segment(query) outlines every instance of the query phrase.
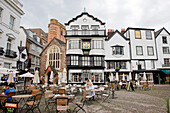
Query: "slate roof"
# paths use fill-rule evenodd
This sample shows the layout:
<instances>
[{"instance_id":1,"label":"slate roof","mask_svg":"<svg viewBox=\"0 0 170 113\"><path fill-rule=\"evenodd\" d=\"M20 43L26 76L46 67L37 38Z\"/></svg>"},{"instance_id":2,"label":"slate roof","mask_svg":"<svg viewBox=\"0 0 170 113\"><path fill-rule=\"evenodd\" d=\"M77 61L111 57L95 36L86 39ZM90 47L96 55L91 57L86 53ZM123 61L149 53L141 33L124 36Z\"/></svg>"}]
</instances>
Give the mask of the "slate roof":
<instances>
[{"instance_id":1,"label":"slate roof","mask_svg":"<svg viewBox=\"0 0 170 113\"><path fill-rule=\"evenodd\" d=\"M153 34L155 34L155 38L157 38L160 33L164 30L170 35L170 34L164 27L160 29Z\"/></svg>"},{"instance_id":2,"label":"slate roof","mask_svg":"<svg viewBox=\"0 0 170 113\"><path fill-rule=\"evenodd\" d=\"M51 41L56 40L60 45L65 46L66 44L66 43L54 37L43 50L40 54L41 57L41 54L45 51L48 46L49 48L49 45L53 42Z\"/></svg>"}]
</instances>

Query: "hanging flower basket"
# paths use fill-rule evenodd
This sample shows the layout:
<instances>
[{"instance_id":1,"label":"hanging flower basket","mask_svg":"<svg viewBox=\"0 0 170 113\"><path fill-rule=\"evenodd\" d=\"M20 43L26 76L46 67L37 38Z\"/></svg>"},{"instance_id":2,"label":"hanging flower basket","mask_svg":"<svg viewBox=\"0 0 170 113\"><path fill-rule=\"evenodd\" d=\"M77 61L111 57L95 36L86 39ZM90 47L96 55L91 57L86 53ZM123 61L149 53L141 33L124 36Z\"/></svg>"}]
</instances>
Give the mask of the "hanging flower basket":
<instances>
[{"instance_id":1,"label":"hanging flower basket","mask_svg":"<svg viewBox=\"0 0 170 113\"><path fill-rule=\"evenodd\" d=\"M116 68L115 71L118 72L119 72L120 68Z\"/></svg>"}]
</instances>

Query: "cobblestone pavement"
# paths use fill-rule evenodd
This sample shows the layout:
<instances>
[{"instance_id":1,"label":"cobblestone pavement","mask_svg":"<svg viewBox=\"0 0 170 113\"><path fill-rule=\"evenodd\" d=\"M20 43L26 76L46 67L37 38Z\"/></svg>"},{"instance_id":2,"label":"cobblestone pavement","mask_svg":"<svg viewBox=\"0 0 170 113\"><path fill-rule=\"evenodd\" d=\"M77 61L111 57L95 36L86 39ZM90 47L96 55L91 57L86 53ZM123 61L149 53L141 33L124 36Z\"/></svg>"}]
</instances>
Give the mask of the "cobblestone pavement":
<instances>
[{"instance_id":1,"label":"cobblestone pavement","mask_svg":"<svg viewBox=\"0 0 170 113\"><path fill-rule=\"evenodd\" d=\"M133 92L131 92L124 90L115 91L115 98L113 99L109 99L110 101L109 103L108 101L104 102L100 99L102 98L95 98L95 101L92 101L92 104L89 100L87 103L84 107L87 113L167 113L166 103L166 99L169 98L170 98L170 85L168 86L153 86L155 87L151 90L145 90L147 91L140 90L136 90ZM44 113L55 113L55 110L53 106L52 105L50 109L50 112L48 111L45 112L44 110L45 106L44 98L43 97L40 106L41 112ZM73 110L75 106L71 103L70 106L71 106L71 110ZM38 113L37 109L33 112ZM19 113L23 113L26 111L22 111ZM79 111L79 113L84 113L81 111ZM76 97L79 99L82 97ZM53 110L52 108L53 107Z\"/></svg>"}]
</instances>

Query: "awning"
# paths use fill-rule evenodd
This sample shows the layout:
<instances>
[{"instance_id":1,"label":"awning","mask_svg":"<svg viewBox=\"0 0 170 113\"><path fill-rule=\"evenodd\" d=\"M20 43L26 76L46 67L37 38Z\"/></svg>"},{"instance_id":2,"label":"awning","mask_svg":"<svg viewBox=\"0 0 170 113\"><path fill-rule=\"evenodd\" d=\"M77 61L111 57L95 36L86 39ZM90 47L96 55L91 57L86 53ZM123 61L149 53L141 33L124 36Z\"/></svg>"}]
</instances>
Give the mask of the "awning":
<instances>
[{"instance_id":1,"label":"awning","mask_svg":"<svg viewBox=\"0 0 170 113\"><path fill-rule=\"evenodd\" d=\"M6 34L6 35L11 38L13 39L17 39L16 38L13 34L9 33Z\"/></svg>"},{"instance_id":2,"label":"awning","mask_svg":"<svg viewBox=\"0 0 170 113\"><path fill-rule=\"evenodd\" d=\"M162 72L166 74L170 74L170 69L161 69Z\"/></svg>"},{"instance_id":3,"label":"awning","mask_svg":"<svg viewBox=\"0 0 170 113\"><path fill-rule=\"evenodd\" d=\"M69 70L70 73L82 73L82 70Z\"/></svg>"}]
</instances>

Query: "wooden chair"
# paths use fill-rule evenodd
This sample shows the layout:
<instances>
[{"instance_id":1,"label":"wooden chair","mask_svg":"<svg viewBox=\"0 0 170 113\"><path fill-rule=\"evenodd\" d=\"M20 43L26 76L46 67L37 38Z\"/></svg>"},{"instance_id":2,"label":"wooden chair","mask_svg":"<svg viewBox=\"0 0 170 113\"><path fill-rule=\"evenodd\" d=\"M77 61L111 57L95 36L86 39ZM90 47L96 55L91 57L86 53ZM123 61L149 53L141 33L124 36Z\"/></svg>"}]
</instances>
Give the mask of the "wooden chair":
<instances>
[{"instance_id":1,"label":"wooden chair","mask_svg":"<svg viewBox=\"0 0 170 113\"><path fill-rule=\"evenodd\" d=\"M57 113L63 111L70 112L68 104L68 97L66 96L57 96L56 101L56 111Z\"/></svg>"},{"instance_id":2,"label":"wooden chair","mask_svg":"<svg viewBox=\"0 0 170 113\"><path fill-rule=\"evenodd\" d=\"M37 94L33 96L34 98L34 99L30 101L30 100L29 98L25 104L28 110L27 109L26 113L29 111L32 111L32 113L34 109L38 109L39 112L41 113L40 109L39 109L39 105L41 101L42 95L41 93Z\"/></svg>"},{"instance_id":3,"label":"wooden chair","mask_svg":"<svg viewBox=\"0 0 170 113\"><path fill-rule=\"evenodd\" d=\"M46 111L47 108L49 112L50 111L49 106L51 104L55 104L55 100L53 98L54 96L53 91L47 91L43 93L45 94L45 103L46 104L45 109L44 111Z\"/></svg>"},{"instance_id":4,"label":"wooden chair","mask_svg":"<svg viewBox=\"0 0 170 113\"><path fill-rule=\"evenodd\" d=\"M66 90L65 89L61 89L61 87L58 91L58 94L65 94Z\"/></svg>"},{"instance_id":5,"label":"wooden chair","mask_svg":"<svg viewBox=\"0 0 170 113\"><path fill-rule=\"evenodd\" d=\"M111 92L110 87L109 87L104 91L102 92L103 102L107 101L110 102Z\"/></svg>"},{"instance_id":6,"label":"wooden chair","mask_svg":"<svg viewBox=\"0 0 170 113\"><path fill-rule=\"evenodd\" d=\"M84 91L82 97L81 101L80 102L74 101L71 102L76 105L76 106L73 111L74 112L78 112L80 110L84 111L86 113L85 109L83 108L85 104L86 100L86 91ZM76 109L77 109L77 110L76 111Z\"/></svg>"},{"instance_id":7,"label":"wooden chair","mask_svg":"<svg viewBox=\"0 0 170 113\"><path fill-rule=\"evenodd\" d=\"M7 102L7 96L5 95L0 95L0 102L2 106L2 110L4 111L5 107L5 105L4 107L6 100Z\"/></svg>"},{"instance_id":8,"label":"wooden chair","mask_svg":"<svg viewBox=\"0 0 170 113\"><path fill-rule=\"evenodd\" d=\"M16 92L9 92L7 96L8 99L11 98L12 98L13 95L14 97ZM10 100L10 101L11 101L12 100ZM8 100L8 101L9 101L9 100Z\"/></svg>"},{"instance_id":9,"label":"wooden chair","mask_svg":"<svg viewBox=\"0 0 170 113\"><path fill-rule=\"evenodd\" d=\"M34 95L39 94L40 90L39 89L35 89L33 90L32 91L32 95Z\"/></svg>"}]
</instances>

